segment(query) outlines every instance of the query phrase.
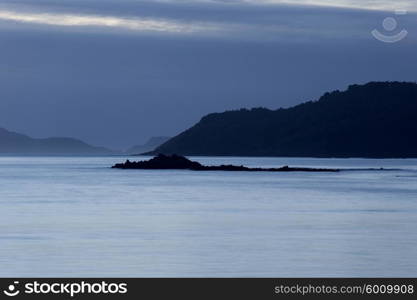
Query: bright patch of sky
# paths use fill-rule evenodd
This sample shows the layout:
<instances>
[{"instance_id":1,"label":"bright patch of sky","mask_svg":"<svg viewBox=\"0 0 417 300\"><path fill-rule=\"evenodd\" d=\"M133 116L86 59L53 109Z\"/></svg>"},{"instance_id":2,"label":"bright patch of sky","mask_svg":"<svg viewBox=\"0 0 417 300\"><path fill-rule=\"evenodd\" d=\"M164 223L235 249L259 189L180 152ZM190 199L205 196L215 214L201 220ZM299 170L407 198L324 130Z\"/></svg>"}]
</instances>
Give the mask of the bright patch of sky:
<instances>
[{"instance_id":1,"label":"bright patch of sky","mask_svg":"<svg viewBox=\"0 0 417 300\"><path fill-rule=\"evenodd\" d=\"M209 30L213 28L210 24L205 24L205 26L197 24L188 24L179 22L172 20L162 20L147 18L125 18L114 16L86 15L47 13L29 13L13 11L0 10L0 20L46 25L65 26L81 26L85 27L89 26L100 27L111 27L139 31L171 32L172 33L190 33L198 31Z\"/></svg>"}]
</instances>

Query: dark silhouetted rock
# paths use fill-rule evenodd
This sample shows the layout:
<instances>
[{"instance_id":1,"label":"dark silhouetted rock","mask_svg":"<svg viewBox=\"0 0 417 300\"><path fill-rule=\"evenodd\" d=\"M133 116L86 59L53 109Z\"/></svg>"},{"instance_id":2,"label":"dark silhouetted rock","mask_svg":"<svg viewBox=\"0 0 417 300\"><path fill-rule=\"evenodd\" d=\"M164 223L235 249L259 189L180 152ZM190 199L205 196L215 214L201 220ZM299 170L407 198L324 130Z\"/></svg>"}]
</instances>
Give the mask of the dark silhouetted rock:
<instances>
[{"instance_id":1,"label":"dark silhouetted rock","mask_svg":"<svg viewBox=\"0 0 417 300\"><path fill-rule=\"evenodd\" d=\"M275 172L292 172L296 171L305 172L338 172L338 169L326 169L304 168L291 168L287 166L279 168L250 168L243 166L226 165L216 166L204 166L198 162L192 161L182 156L176 155L166 155L160 154L155 157L147 161L132 162L128 160L124 163L116 164L111 168L126 169L135 169L158 170L168 169L179 170L183 169L197 171L252 171Z\"/></svg>"}]
</instances>

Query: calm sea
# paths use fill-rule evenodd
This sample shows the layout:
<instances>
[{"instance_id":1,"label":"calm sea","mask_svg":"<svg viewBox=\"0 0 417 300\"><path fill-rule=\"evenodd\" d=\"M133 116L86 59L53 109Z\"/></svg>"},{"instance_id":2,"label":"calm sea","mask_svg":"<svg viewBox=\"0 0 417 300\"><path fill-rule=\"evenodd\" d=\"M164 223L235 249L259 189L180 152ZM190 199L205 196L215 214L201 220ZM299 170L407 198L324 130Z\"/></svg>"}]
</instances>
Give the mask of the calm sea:
<instances>
[{"instance_id":1,"label":"calm sea","mask_svg":"<svg viewBox=\"0 0 417 300\"><path fill-rule=\"evenodd\" d=\"M206 164L230 163L264 167L283 166L336 167L347 169L339 173L268 173L118 170L109 168L112 164L124 161L127 157L0 157L0 276L20 277L25 276L92 276L201 277L362 276L417 276L417 160L319 159L297 158L194 158ZM394 169L389 171L365 171L356 169L381 167Z\"/></svg>"}]
</instances>

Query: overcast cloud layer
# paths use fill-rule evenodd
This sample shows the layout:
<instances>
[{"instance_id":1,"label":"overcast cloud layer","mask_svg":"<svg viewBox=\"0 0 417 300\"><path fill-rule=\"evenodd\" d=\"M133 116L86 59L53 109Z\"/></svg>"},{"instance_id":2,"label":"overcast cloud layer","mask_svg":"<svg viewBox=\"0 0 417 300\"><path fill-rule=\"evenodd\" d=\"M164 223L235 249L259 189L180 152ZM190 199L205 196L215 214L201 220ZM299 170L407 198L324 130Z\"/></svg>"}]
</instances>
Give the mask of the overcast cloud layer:
<instances>
[{"instance_id":1,"label":"overcast cloud layer","mask_svg":"<svg viewBox=\"0 0 417 300\"><path fill-rule=\"evenodd\" d=\"M202 37L219 37L247 39L276 40L291 37L297 39L315 36L338 38L346 38L346 35L367 36L369 26L373 26L382 15L388 13L373 9L384 9L393 14L396 9L407 10L414 17L412 10L416 8L417 4L412 1L394 1L360 1L348 1L344 0L332 1L320 0L316 1L246 0L225 1L207 0L162 1L106 0L60 0L4 0L0 6L0 19L5 26L26 27L32 29L37 26L53 29L65 28L70 30L87 31L126 31L136 33L161 33ZM342 9L333 6L351 7ZM308 4L314 6L306 6L301 4Z\"/></svg>"},{"instance_id":2,"label":"overcast cloud layer","mask_svg":"<svg viewBox=\"0 0 417 300\"><path fill-rule=\"evenodd\" d=\"M373 80L416 80L417 68L415 55L417 35L417 3L413 1L340 1L218 0L173 1L97 0L3 0L0 4L0 39L2 47L0 75L0 126L38 136L74 136L96 144L122 148L140 142L153 135L174 135L191 125L206 113L241 107L266 106L272 108L291 105L319 97L323 92ZM390 36L405 28L409 33L407 38L397 44L387 44L375 40L370 33L374 28ZM383 31L382 21L387 17L395 17L399 26L392 32ZM395 9L408 11L407 15L395 15Z\"/></svg>"}]
</instances>

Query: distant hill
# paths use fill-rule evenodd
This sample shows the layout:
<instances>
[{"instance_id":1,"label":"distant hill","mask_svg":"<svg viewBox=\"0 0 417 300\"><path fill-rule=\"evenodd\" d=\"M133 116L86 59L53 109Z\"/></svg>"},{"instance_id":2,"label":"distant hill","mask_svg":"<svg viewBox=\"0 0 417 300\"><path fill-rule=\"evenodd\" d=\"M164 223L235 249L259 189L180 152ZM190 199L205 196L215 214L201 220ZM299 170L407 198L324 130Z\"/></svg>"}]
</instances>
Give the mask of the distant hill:
<instances>
[{"instance_id":1,"label":"distant hill","mask_svg":"<svg viewBox=\"0 0 417 300\"><path fill-rule=\"evenodd\" d=\"M62 138L58 137L54 138L39 139L35 139L25 135L8 131L7 129L0 128L0 154L10 154L33 155L96 155L113 154L113 151L105 148L95 147L76 139L68 138Z\"/></svg>"},{"instance_id":2,"label":"distant hill","mask_svg":"<svg viewBox=\"0 0 417 300\"><path fill-rule=\"evenodd\" d=\"M287 109L269 110L264 108L246 109L211 114L203 117L199 123L163 144L151 153L190 155L247 156L283 156L306 157L368 157L372 158L417 157L417 84L400 82L372 82L364 85L352 85L345 91L336 91L324 94L318 101L309 102Z\"/></svg>"},{"instance_id":3,"label":"distant hill","mask_svg":"<svg viewBox=\"0 0 417 300\"><path fill-rule=\"evenodd\" d=\"M158 137L153 137L149 139L146 143L142 145L138 145L134 146L126 151L127 154L136 155L134 154L139 154L153 150L170 139L170 137L160 136Z\"/></svg>"}]
</instances>

